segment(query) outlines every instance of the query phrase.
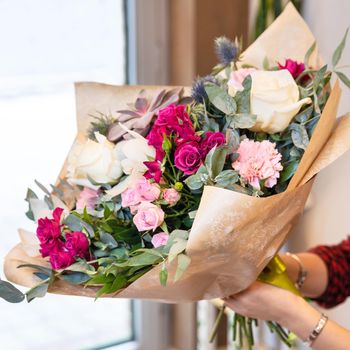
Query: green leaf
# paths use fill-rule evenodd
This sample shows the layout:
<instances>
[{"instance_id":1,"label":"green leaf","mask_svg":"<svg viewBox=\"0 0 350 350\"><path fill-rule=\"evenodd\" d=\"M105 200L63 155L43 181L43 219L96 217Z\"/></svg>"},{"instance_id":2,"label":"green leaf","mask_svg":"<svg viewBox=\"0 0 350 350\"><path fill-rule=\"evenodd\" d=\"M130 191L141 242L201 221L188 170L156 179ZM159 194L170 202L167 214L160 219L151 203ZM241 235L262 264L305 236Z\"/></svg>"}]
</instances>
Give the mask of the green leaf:
<instances>
[{"instance_id":1,"label":"green leaf","mask_svg":"<svg viewBox=\"0 0 350 350\"><path fill-rule=\"evenodd\" d=\"M43 297L45 296L48 290L49 285L49 281L38 284L37 286L36 286L32 288L25 293L28 303L32 301L33 299Z\"/></svg>"},{"instance_id":2,"label":"green leaf","mask_svg":"<svg viewBox=\"0 0 350 350\"><path fill-rule=\"evenodd\" d=\"M168 272L166 268L166 266L164 263L161 270L159 273L160 284L163 286L167 286L166 285L168 277Z\"/></svg>"},{"instance_id":3,"label":"green leaf","mask_svg":"<svg viewBox=\"0 0 350 350\"><path fill-rule=\"evenodd\" d=\"M25 267L34 269L42 272L50 276L53 274L53 270L49 268L43 266L32 264L22 264L17 267L18 268L25 268Z\"/></svg>"},{"instance_id":4,"label":"green leaf","mask_svg":"<svg viewBox=\"0 0 350 350\"><path fill-rule=\"evenodd\" d=\"M118 247L118 243L117 242L112 235L103 231L101 231L100 234L100 241L108 247L108 248L113 249Z\"/></svg>"},{"instance_id":5,"label":"green leaf","mask_svg":"<svg viewBox=\"0 0 350 350\"><path fill-rule=\"evenodd\" d=\"M313 110L313 106L309 106L294 117L295 120L301 123L305 123L310 117L312 114Z\"/></svg>"},{"instance_id":6,"label":"green leaf","mask_svg":"<svg viewBox=\"0 0 350 350\"><path fill-rule=\"evenodd\" d=\"M207 155L205 161L205 165L208 172L210 178L213 179L222 171L224 167L227 154L227 149L223 147L213 147Z\"/></svg>"},{"instance_id":7,"label":"green leaf","mask_svg":"<svg viewBox=\"0 0 350 350\"><path fill-rule=\"evenodd\" d=\"M82 220L77 216L73 214L69 214L66 218L65 217L64 224L68 226L68 228L72 231L81 231L83 227L82 224Z\"/></svg>"},{"instance_id":8,"label":"green leaf","mask_svg":"<svg viewBox=\"0 0 350 350\"><path fill-rule=\"evenodd\" d=\"M167 155L171 150L172 148L172 144L170 140L165 133L163 136L162 148Z\"/></svg>"},{"instance_id":9,"label":"green leaf","mask_svg":"<svg viewBox=\"0 0 350 350\"><path fill-rule=\"evenodd\" d=\"M228 115L233 114L236 112L237 106L235 100L224 90L218 86L216 85L207 85L206 87L205 85L205 90L211 103L218 109L224 113Z\"/></svg>"},{"instance_id":10,"label":"green leaf","mask_svg":"<svg viewBox=\"0 0 350 350\"><path fill-rule=\"evenodd\" d=\"M350 88L350 80L344 73L336 71L337 72L335 72L341 81L349 88Z\"/></svg>"},{"instance_id":11,"label":"green leaf","mask_svg":"<svg viewBox=\"0 0 350 350\"><path fill-rule=\"evenodd\" d=\"M269 70L269 61L267 56L265 56L263 62L263 70Z\"/></svg>"},{"instance_id":12,"label":"green leaf","mask_svg":"<svg viewBox=\"0 0 350 350\"><path fill-rule=\"evenodd\" d=\"M51 196L51 194L44 185L42 185L39 181L35 180L34 181L36 184L46 195Z\"/></svg>"},{"instance_id":13,"label":"green leaf","mask_svg":"<svg viewBox=\"0 0 350 350\"><path fill-rule=\"evenodd\" d=\"M217 185L224 188L231 185L239 180L239 174L234 170L232 170L228 169L230 170L225 170L215 177L214 181L215 181Z\"/></svg>"},{"instance_id":14,"label":"green leaf","mask_svg":"<svg viewBox=\"0 0 350 350\"><path fill-rule=\"evenodd\" d=\"M123 263L115 264L118 266L124 267L125 266L142 266L153 265L157 263L162 260L159 256L151 254L149 254L145 252L145 253L140 254L132 257L125 262Z\"/></svg>"},{"instance_id":15,"label":"green leaf","mask_svg":"<svg viewBox=\"0 0 350 350\"><path fill-rule=\"evenodd\" d=\"M288 166L284 168L280 175L280 179L279 182L282 182L280 183L287 181L294 175L299 164L299 161L292 161Z\"/></svg>"},{"instance_id":16,"label":"green leaf","mask_svg":"<svg viewBox=\"0 0 350 350\"><path fill-rule=\"evenodd\" d=\"M25 297L25 295L19 290L10 283L6 281L0 280L0 298L2 298L8 302L13 303L19 303L23 301Z\"/></svg>"},{"instance_id":17,"label":"green leaf","mask_svg":"<svg viewBox=\"0 0 350 350\"><path fill-rule=\"evenodd\" d=\"M179 256L178 254L178 261L177 268L175 274L174 280L175 282L179 280L190 264L191 260L188 256L184 254L180 254Z\"/></svg>"},{"instance_id":18,"label":"green leaf","mask_svg":"<svg viewBox=\"0 0 350 350\"><path fill-rule=\"evenodd\" d=\"M206 182L207 181L203 181L204 179L203 175L199 174L195 174L188 177L188 178L184 180L185 184L189 187L190 190L195 191L201 189ZM207 176L208 178L208 175Z\"/></svg>"},{"instance_id":19,"label":"green leaf","mask_svg":"<svg viewBox=\"0 0 350 350\"><path fill-rule=\"evenodd\" d=\"M183 239L182 239L178 237L174 240L173 244L170 249L168 257L168 261L170 262L175 259L176 256L183 252L186 248L187 244L187 240Z\"/></svg>"},{"instance_id":20,"label":"green leaf","mask_svg":"<svg viewBox=\"0 0 350 350\"><path fill-rule=\"evenodd\" d=\"M325 65L317 72L313 82L313 87L315 91L316 91L324 77L327 71L327 65Z\"/></svg>"},{"instance_id":21,"label":"green leaf","mask_svg":"<svg viewBox=\"0 0 350 350\"><path fill-rule=\"evenodd\" d=\"M245 113L250 114L250 95L252 80L250 75L248 75L243 82L243 91L238 91L235 96L235 98L237 105L237 112L240 113Z\"/></svg>"},{"instance_id":22,"label":"green leaf","mask_svg":"<svg viewBox=\"0 0 350 350\"><path fill-rule=\"evenodd\" d=\"M337 64L338 64L341 57L344 49L345 47L346 42L349 29L348 27L344 35L342 40L334 52L332 58L332 62L334 68Z\"/></svg>"},{"instance_id":23,"label":"green leaf","mask_svg":"<svg viewBox=\"0 0 350 350\"><path fill-rule=\"evenodd\" d=\"M294 123L290 125L291 130L291 136L293 143L296 147L301 149L306 150L307 147L309 143L309 138L305 126L299 124Z\"/></svg>"},{"instance_id":24,"label":"green leaf","mask_svg":"<svg viewBox=\"0 0 350 350\"><path fill-rule=\"evenodd\" d=\"M309 60L316 47L316 41L314 41L314 42L308 50L305 55L304 59L304 63L307 68L308 66Z\"/></svg>"},{"instance_id":25,"label":"green leaf","mask_svg":"<svg viewBox=\"0 0 350 350\"><path fill-rule=\"evenodd\" d=\"M87 274L82 272L73 272L71 273L58 275L60 276L58 277L65 281L72 284L78 284L76 285L82 284L90 280L91 278L92 277Z\"/></svg>"},{"instance_id":26,"label":"green leaf","mask_svg":"<svg viewBox=\"0 0 350 350\"><path fill-rule=\"evenodd\" d=\"M247 129L252 127L256 124L257 116L257 115L250 114L246 113L238 113L240 114L235 114L231 119L230 127L234 128Z\"/></svg>"}]
</instances>

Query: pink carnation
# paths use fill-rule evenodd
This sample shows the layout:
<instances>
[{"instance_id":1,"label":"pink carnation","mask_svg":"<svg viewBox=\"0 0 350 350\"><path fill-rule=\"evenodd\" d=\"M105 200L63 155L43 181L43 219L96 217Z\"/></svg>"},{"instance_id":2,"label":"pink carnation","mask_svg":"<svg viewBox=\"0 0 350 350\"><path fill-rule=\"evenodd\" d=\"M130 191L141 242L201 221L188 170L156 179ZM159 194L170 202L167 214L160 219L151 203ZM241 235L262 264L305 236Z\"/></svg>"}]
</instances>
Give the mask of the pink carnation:
<instances>
[{"instance_id":1,"label":"pink carnation","mask_svg":"<svg viewBox=\"0 0 350 350\"><path fill-rule=\"evenodd\" d=\"M181 196L179 192L173 188L168 188L163 191L163 197L170 205L174 205L180 200Z\"/></svg>"},{"instance_id":2,"label":"pink carnation","mask_svg":"<svg viewBox=\"0 0 350 350\"><path fill-rule=\"evenodd\" d=\"M155 205L151 203L147 202L142 202L138 208L137 214L134 216L133 221L139 231L141 232L143 231L154 230L163 223L164 219L164 213L162 209Z\"/></svg>"},{"instance_id":3,"label":"pink carnation","mask_svg":"<svg viewBox=\"0 0 350 350\"><path fill-rule=\"evenodd\" d=\"M162 246L166 245L169 238L169 235L167 233L163 232L153 235L151 242L156 249L157 248L161 246Z\"/></svg>"},{"instance_id":4,"label":"pink carnation","mask_svg":"<svg viewBox=\"0 0 350 350\"><path fill-rule=\"evenodd\" d=\"M93 209L97 202L99 196L98 191L95 190L87 187L85 187L80 193L76 205L76 209L84 209L85 207L88 209Z\"/></svg>"},{"instance_id":5,"label":"pink carnation","mask_svg":"<svg viewBox=\"0 0 350 350\"><path fill-rule=\"evenodd\" d=\"M280 162L282 158L281 155L275 147L275 144L265 140L261 142L247 139L244 139L240 144L237 152L239 155L238 159L232 163L232 167L237 171L238 171L243 180L248 183L257 190L260 190L260 182L261 180L265 181L264 186L270 188L276 185L280 172L283 168Z\"/></svg>"},{"instance_id":6,"label":"pink carnation","mask_svg":"<svg viewBox=\"0 0 350 350\"><path fill-rule=\"evenodd\" d=\"M65 247L70 253L73 257L87 258L88 254L89 246L89 241L86 235L82 232L69 232L71 233L66 233L65 238L66 240Z\"/></svg>"}]
</instances>

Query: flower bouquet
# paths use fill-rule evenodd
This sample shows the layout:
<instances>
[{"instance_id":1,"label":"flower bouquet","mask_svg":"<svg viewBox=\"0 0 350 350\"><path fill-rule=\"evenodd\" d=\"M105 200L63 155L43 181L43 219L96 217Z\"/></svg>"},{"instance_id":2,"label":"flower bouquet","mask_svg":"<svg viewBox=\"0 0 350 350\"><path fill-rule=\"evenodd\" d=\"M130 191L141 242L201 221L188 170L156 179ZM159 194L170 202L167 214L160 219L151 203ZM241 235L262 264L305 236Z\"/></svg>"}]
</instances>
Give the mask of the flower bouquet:
<instances>
[{"instance_id":1,"label":"flower bouquet","mask_svg":"<svg viewBox=\"0 0 350 350\"><path fill-rule=\"evenodd\" d=\"M37 182L45 195L43 201L30 189L27 194L29 209L26 215L37 223L36 235L19 229L21 243L11 250L5 260L5 274L11 282L30 287L26 294L27 301L44 296L46 292L93 297L140 298L174 303L178 302L227 297L246 288L257 278L296 291L284 274L283 267L276 256L302 212L316 174L350 148L350 116L342 117L334 126L340 94L338 81L331 90L329 81L333 72L349 86L348 78L336 68L345 44L345 37L333 55L333 69L329 70L319 58L313 36L293 6L289 5L280 17L243 54L239 43L233 43L226 39L218 39L216 45L220 62L211 75L197 80L192 90L179 88L130 86L120 87L89 83L76 84L78 134L56 183L50 191ZM19 301L23 298L13 287L0 280L0 295L11 301ZM238 324L250 340L252 335L243 317L238 317ZM288 336L272 323L284 340L288 342Z\"/></svg>"}]
</instances>

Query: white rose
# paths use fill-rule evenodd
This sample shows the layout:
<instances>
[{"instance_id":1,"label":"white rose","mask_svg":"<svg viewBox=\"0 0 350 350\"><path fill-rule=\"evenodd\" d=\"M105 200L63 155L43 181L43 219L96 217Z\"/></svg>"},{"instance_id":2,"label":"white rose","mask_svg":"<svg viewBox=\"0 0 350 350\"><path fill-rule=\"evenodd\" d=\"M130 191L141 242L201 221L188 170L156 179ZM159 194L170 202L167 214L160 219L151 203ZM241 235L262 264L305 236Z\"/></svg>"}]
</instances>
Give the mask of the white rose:
<instances>
[{"instance_id":1,"label":"white rose","mask_svg":"<svg viewBox=\"0 0 350 350\"><path fill-rule=\"evenodd\" d=\"M293 118L304 104L308 104L312 102L310 98L305 98L299 101L299 92L298 87L288 70L270 71L259 71L251 72L252 83L250 100L251 108L251 113L257 115L257 122L250 130L257 132L265 132L271 134L283 131L287 128Z\"/></svg>"},{"instance_id":2,"label":"white rose","mask_svg":"<svg viewBox=\"0 0 350 350\"><path fill-rule=\"evenodd\" d=\"M69 183L80 185L92 188L96 188L96 186L92 185L88 179L88 177L98 183L116 183L123 174L121 164L116 146L112 143L104 136L96 132L95 135L97 142L89 139L84 143L76 143L73 147L68 157L67 177Z\"/></svg>"},{"instance_id":3,"label":"white rose","mask_svg":"<svg viewBox=\"0 0 350 350\"><path fill-rule=\"evenodd\" d=\"M123 141L117 144L117 149L120 156L122 169L125 174L129 175L134 172L136 172L144 174L147 170L147 168L144 164L145 161L154 160L155 158L155 148L149 145L148 144L147 140L142 137Z\"/></svg>"}]
</instances>

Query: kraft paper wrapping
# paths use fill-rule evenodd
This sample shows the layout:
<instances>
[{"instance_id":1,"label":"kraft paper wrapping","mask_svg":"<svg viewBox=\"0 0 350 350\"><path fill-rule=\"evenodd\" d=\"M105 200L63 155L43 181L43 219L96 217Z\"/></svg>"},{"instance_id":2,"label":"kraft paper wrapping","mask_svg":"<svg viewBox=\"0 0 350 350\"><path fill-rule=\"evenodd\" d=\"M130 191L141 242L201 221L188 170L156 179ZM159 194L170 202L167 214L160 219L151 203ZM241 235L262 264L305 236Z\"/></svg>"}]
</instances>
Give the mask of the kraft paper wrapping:
<instances>
[{"instance_id":1,"label":"kraft paper wrapping","mask_svg":"<svg viewBox=\"0 0 350 350\"><path fill-rule=\"evenodd\" d=\"M263 269L284 243L303 210L313 182L313 177L350 148L350 114L340 118L335 128L335 120L341 91L337 82L334 87L310 143L294 176L286 192L266 198L258 198L227 190L208 186L204 190L201 202L190 235L186 251L191 259L191 264L180 280L174 283L173 278L176 267L176 260L168 265L169 277L166 287L161 287L159 280L160 266L156 266L150 271L122 291L108 297L150 299L167 302L181 302L224 297L234 294L248 287L258 276ZM314 42L314 38L305 23L292 5L288 5L282 15L245 51L244 61L259 66L266 56L272 61L281 60L290 57L302 60L307 50ZM125 107L127 103L134 101L139 91L144 88L151 93L162 88L153 86L115 86L93 83L81 83L76 85L78 133L76 140L85 139L85 132L90 122L89 115L99 111L106 113ZM5 274L9 281L29 287L39 283L29 268L17 269L18 264L29 263L48 266L47 262L39 256L32 257L27 254L24 245L20 243L10 251L5 260ZM97 288L76 286L58 280L49 290L53 293L94 297ZM312 58L314 66L319 66L320 59L316 53ZM66 168L64 164L59 177L64 177Z\"/></svg>"}]
</instances>

